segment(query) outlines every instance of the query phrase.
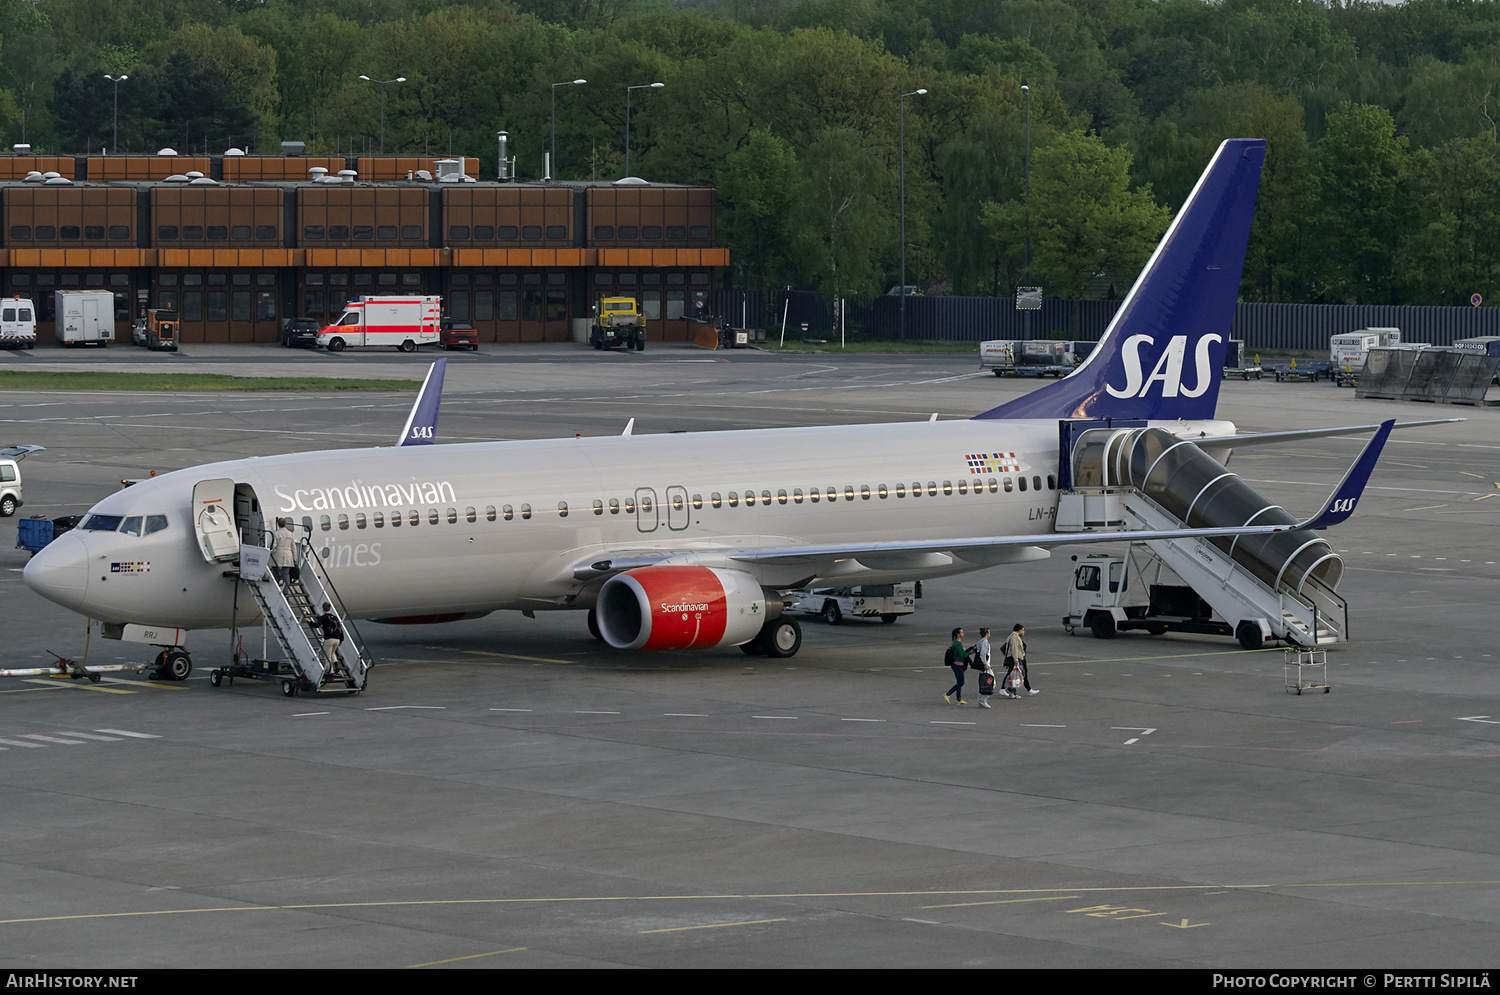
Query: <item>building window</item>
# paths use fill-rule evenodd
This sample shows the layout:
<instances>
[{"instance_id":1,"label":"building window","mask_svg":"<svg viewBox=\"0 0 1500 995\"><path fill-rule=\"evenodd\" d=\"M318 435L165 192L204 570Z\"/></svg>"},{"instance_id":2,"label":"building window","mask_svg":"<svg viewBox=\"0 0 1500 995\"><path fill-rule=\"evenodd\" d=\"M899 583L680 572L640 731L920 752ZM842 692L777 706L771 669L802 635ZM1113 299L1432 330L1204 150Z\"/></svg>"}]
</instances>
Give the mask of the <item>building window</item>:
<instances>
[{"instance_id":1,"label":"building window","mask_svg":"<svg viewBox=\"0 0 1500 995\"><path fill-rule=\"evenodd\" d=\"M546 227L546 238L552 240L559 240L567 238L567 234L566 227L561 225L554 225Z\"/></svg>"},{"instance_id":2,"label":"building window","mask_svg":"<svg viewBox=\"0 0 1500 995\"><path fill-rule=\"evenodd\" d=\"M36 236L38 240L55 240L57 236L56 233L56 226L48 225L40 225L36 227Z\"/></svg>"},{"instance_id":3,"label":"building window","mask_svg":"<svg viewBox=\"0 0 1500 995\"><path fill-rule=\"evenodd\" d=\"M261 225L255 227L255 239L260 240L273 240L277 239L277 231L275 225Z\"/></svg>"},{"instance_id":4,"label":"building window","mask_svg":"<svg viewBox=\"0 0 1500 995\"><path fill-rule=\"evenodd\" d=\"M129 226L120 226L110 226L107 237L111 240L130 240L132 237Z\"/></svg>"},{"instance_id":5,"label":"building window","mask_svg":"<svg viewBox=\"0 0 1500 995\"><path fill-rule=\"evenodd\" d=\"M397 226L393 225L383 225L377 227L377 233L379 239L386 240L393 240L397 239ZM358 232L356 228L356 237L359 237Z\"/></svg>"},{"instance_id":6,"label":"building window","mask_svg":"<svg viewBox=\"0 0 1500 995\"><path fill-rule=\"evenodd\" d=\"M374 236L374 230L372 226L364 225L357 225L352 227L352 238L356 240L371 240Z\"/></svg>"},{"instance_id":7,"label":"building window","mask_svg":"<svg viewBox=\"0 0 1500 995\"><path fill-rule=\"evenodd\" d=\"M309 225L304 227L304 232L303 234L304 240L323 240L325 237L325 230L323 226L313 226Z\"/></svg>"},{"instance_id":8,"label":"building window","mask_svg":"<svg viewBox=\"0 0 1500 995\"><path fill-rule=\"evenodd\" d=\"M65 225L60 227L60 239L75 240L80 238L80 226Z\"/></svg>"},{"instance_id":9,"label":"building window","mask_svg":"<svg viewBox=\"0 0 1500 995\"><path fill-rule=\"evenodd\" d=\"M597 240L613 240L615 236L615 231L613 226L607 225L595 225L593 232L593 237Z\"/></svg>"},{"instance_id":10,"label":"building window","mask_svg":"<svg viewBox=\"0 0 1500 995\"><path fill-rule=\"evenodd\" d=\"M690 226L689 233L690 238L697 240L705 240L710 237L708 226L698 226Z\"/></svg>"},{"instance_id":11,"label":"building window","mask_svg":"<svg viewBox=\"0 0 1500 995\"><path fill-rule=\"evenodd\" d=\"M623 225L618 227L617 231L619 239L626 240L633 240L638 239L638 228L635 226L627 226Z\"/></svg>"},{"instance_id":12,"label":"building window","mask_svg":"<svg viewBox=\"0 0 1500 995\"><path fill-rule=\"evenodd\" d=\"M527 225L522 227L521 237L525 240L539 240L542 236L542 230L541 226L533 225Z\"/></svg>"},{"instance_id":13,"label":"building window","mask_svg":"<svg viewBox=\"0 0 1500 995\"><path fill-rule=\"evenodd\" d=\"M349 227L344 225L330 225L328 228L328 238L331 240L348 240L350 236Z\"/></svg>"},{"instance_id":14,"label":"building window","mask_svg":"<svg viewBox=\"0 0 1500 995\"><path fill-rule=\"evenodd\" d=\"M662 239L662 228L659 226L643 226L641 229L641 239L656 240Z\"/></svg>"},{"instance_id":15,"label":"building window","mask_svg":"<svg viewBox=\"0 0 1500 995\"><path fill-rule=\"evenodd\" d=\"M498 240L515 240L518 236L518 230L516 226L510 225L502 225L497 227L496 236Z\"/></svg>"},{"instance_id":16,"label":"building window","mask_svg":"<svg viewBox=\"0 0 1500 995\"><path fill-rule=\"evenodd\" d=\"M401 227L401 238L407 240L420 239L424 236L420 225L407 225Z\"/></svg>"},{"instance_id":17,"label":"building window","mask_svg":"<svg viewBox=\"0 0 1500 995\"><path fill-rule=\"evenodd\" d=\"M687 234L684 226L667 226L665 230L665 235L668 240L683 240Z\"/></svg>"},{"instance_id":18,"label":"building window","mask_svg":"<svg viewBox=\"0 0 1500 995\"><path fill-rule=\"evenodd\" d=\"M206 231L207 238L211 240L226 240L228 237L228 226L221 226L207 226Z\"/></svg>"},{"instance_id":19,"label":"building window","mask_svg":"<svg viewBox=\"0 0 1500 995\"><path fill-rule=\"evenodd\" d=\"M472 230L474 240L493 240L494 236L494 226L488 225L475 225Z\"/></svg>"},{"instance_id":20,"label":"building window","mask_svg":"<svg viewBox=\"0 0 1500 995\"><path fill-rule=\"evenodd\" d=\"M31 240L31 230L30 226L22 225L12 225L9 230L9 238L13 240ZM173 229L173 235L175 238L175 229Z\"/></svg>"}]
</instances>

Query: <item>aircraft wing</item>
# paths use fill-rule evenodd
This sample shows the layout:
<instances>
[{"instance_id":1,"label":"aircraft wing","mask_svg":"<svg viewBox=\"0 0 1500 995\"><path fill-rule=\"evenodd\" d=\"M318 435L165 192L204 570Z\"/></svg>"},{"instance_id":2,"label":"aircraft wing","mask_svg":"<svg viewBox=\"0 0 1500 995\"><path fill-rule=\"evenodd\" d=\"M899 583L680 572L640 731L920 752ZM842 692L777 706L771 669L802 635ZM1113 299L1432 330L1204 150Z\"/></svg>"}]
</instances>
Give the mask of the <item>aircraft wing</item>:
<instances>
[{"instance_id":1,"label":"aircraft wing","mask_svg":"<svg viewBox=\"0 0 1500 995\"><path fill-rule=\"evenodd\" d=\"M804 567L809 576L825 576L838 560L859 558L861 564L878 569L916 569L937 564L923 561L934 554L949 554L982 566L1040 558L1044 549L1075 545L1167 539L1260 535L1293 530L1326 529L1350 518L1395 423L1392 419L1377 426L1370 441L1316 514L1296 524L1164 530L1121 530L970 537L890 542L869 542L767 546L751 548L719 547L699 550L625 551L618 555L575 566L574 579L590 580L632 569L674 561L711 561Z\"/></svg>"},{"instance_id":2,"label":"aircraft wing","mask_svg":"<svg viewBox=\"0 0 1500 995\"><path fill-rule=\"evenodd\" d=\"M1260 433L1251 433L1228 436L1205 437L1193 440L1198 446L1213 455L1220 452L1241 447L1303 441L1324 438L1363 434L1375 431L1382 427L1378 424ZM1398 430L1465 421L1461 417L1394 423L1393 428Z\"/></svg>"}]
</instances>

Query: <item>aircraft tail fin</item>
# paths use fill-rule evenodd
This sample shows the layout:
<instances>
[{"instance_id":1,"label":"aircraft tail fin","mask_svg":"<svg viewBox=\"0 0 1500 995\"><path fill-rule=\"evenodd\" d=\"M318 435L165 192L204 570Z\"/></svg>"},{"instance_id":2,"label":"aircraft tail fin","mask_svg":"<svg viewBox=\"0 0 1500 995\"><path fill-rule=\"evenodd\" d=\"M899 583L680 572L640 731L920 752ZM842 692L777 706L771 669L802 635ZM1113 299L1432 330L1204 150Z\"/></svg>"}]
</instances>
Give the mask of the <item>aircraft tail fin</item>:
<instances>
[{"instance_id":1,"label":"aircraft tail fin","mask_svg":"<svg viewBox=\"0 0 1500 995\"><path fill-rule=\"evenodd\" d=\"M1266 147L1262 139L1233 139L1223 142L1139 276L1093 353L1070 375L980 415L976 418L1074 418L1213 419Z\"/></svg>"},{"instance_id":2,"label":"aircraft tail fin","mask_svg":"<svg viewBox=\"0 0 1500 995\"><path fill-rule=\"evenodd\" d=\"M444 376L447 359L443 358L435 361L430 368L419 393L410 411L407 421L397 442L396 446L429 445L434 443Z\"/></svg>"}]
</instances>

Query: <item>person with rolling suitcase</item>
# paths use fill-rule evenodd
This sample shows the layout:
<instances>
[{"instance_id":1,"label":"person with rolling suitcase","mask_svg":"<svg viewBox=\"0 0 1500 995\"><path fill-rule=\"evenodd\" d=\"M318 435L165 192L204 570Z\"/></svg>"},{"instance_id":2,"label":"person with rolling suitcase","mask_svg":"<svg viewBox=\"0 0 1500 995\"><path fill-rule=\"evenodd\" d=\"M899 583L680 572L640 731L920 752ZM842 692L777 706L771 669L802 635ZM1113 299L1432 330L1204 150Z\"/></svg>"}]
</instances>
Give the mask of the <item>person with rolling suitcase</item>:
<instances>
[{"instance_id":1,"label":"person with rolling suitcase","mask_svg":"<svg viewBox=\"0 0 1500 995\"><path fill-rule=\"evenodd\" d=\"M978 704L984 708L990 708L989 698L995 693L996 678L991 665L991 649L989 641L990 629L986 627L980 627L980 638L970 652L972 663L980 672L977 678L978 689L980 696Z\"/></svg>"}]
</instances>

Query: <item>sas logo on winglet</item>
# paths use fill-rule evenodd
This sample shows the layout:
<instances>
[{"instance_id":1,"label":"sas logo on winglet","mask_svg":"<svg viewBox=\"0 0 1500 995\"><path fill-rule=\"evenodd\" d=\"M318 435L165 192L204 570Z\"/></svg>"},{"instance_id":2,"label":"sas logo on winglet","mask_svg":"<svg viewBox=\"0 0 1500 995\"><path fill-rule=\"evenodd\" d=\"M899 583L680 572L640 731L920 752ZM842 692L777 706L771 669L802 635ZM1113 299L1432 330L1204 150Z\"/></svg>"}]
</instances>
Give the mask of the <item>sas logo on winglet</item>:
<instances>
[{"instance_id":1,"label":"sas logo on winglet","mask_svg":"<svg viewBox=\"0 0 1500 995\"><path fill-rule=\"evenodd\" d=\"M1106 383L1105 387L1109 394L1117 398L1131 398L1144 397L1154 384L1161 383L1160 395L1168 398L1181 396L1195 398L1204 395L1213 380L1209 354L1210 345L1222 342L1224 338L1217 334L1204 335L1197 340L1194 356L1197 383L1190 390L1181 383L1187 340L1187 335L1176 335L1171 337L1150 375L1143 378L1140 351L1142 344L1154 345L1153 336L1137 334L1127 338L1122 346L1122 358L1127 379L1123 389Z\"/></svg>"},{"instance_id":2,"label":"sas logo on winglet","mask_svg":"<svg viewBox=\"0 0 1500 995\"><path fill-rule=\"evenodd\" d=\"M1352 512L1358 499L1356 498L1344 498L1333 501L1328 510L1332 513L1339 513Z\"/></svg>"}]
</instances>

